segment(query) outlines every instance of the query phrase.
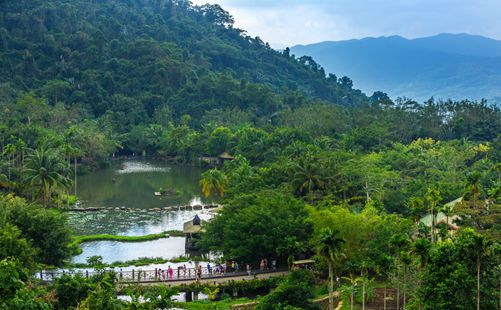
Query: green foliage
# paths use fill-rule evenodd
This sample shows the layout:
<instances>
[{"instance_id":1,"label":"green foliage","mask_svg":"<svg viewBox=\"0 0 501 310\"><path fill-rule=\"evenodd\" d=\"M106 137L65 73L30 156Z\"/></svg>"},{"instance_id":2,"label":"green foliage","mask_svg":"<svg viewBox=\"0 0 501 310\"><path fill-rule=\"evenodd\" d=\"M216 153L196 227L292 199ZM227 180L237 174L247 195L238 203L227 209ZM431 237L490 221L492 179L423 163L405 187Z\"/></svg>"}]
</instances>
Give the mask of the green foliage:
<instances>
[{"instance_id":1,"label":"green foliage","mask_svg":"<svg viewBox=\"0 0 501 310\"><path fill-rule=\"evenodd\" d=\"M105 273L101 280L97 284L95 288L89 293L85 299L78 304L78 308L84 310L103 309L107 309L111 310L116 309L123 309L123 303L119 301L118 302L115 287L115 281L112 275Z\"/></svg>"},{"instance_id":2,"label":"green foliage","mask_svg":"<svg viewBox=\"0 0 501 310\"><path fill-rule=\"evenodd\" d=\"M52 305L44 296L40 296L37 291L29 287L23 280L27 278L27 273L15 260L9 259L0 260L0 306L4 309L32 309L39 310L52 309Z\"/></svg>"},{"instance_id":3,"label":"green foliage","mask_svg":"<svg viewBox=\"0 0 501 310\"><path fill-rule=\"evenodd\" d=\"M314 276L310 271L301 269L290 273L271 293L262 298L262 299L258 306L258 309L289 309L292 307L303 309L318 309L311 301L313 294L311 288L314 282Z\"/></svg>"},{"instance_id":4,"label":"green foliage","mask_svg":"<svg viewBox=\"0 0 501 310\"><path fill-rule=\"evenodd\" d=\"M26 239L31 246L35 249L35 252L27 249L21 257L26 257L27 254L37 253L32 259L39 263L50 265L60 266L69 255L70 232L64 215L54 210L47 210L38 206L29 204L24 200L20 198L9 196L4 196L0 198L0 214L4 214L6 221L12 225L16 226L19 232L21 237Z\"/></svg>"},{"instance_id":5,"label":"green foliage","mask_svg":"<svg viewBox=\"0 0 501 310\"><path fill-rule=\"evenodd\" d=\"M57 188L65 188L69 187L71 181L64 175L66 168L65 161L57 153L51 152L45 148L45 146L40 149L35 151L28 158L26 164L26 168L23 174L25 178L25 180L31 187L36 188L43 194L44 204L47 208L49 206L52 194Z\"/></svg>"},{"instance_id":6,"label":"green foliage","mask_svg":"<svg viewBox=\"0 0 501 310\"><path fill-rule=\"evenodd\" d=\"M263 257L270 259L277 256L285 262L286 256L277 254L276 249L284 245L288 237L295 237L299 240L306 240L311 230L306 221L306 213L301 202L289 195L274 191L264 191L251 195L241 196L230 201L218 217L208 223L206 233L202 235L200 245L207 249L222 251L226 257L242 262L250 263L255 268Z\"/></svg>"},{"instance_id":7,"label":"green foliage","mask_svg":"<svg viewBox=\"0 0 501 310\"><path fill-rule=\"evenodd\" d=\"M17 227L10 224L7 224L0 229L0 259L13 258L17 259L22 265L32 270L34 269L35 263L36 251L27 240L21 237L21 231Z\"/></svg>"},{"instance_id":8,"label":"green foliage","mask_svg":"<svg viewBox=\"0 0 501 310\"><path fill-rule=\"evenodd\" d=\"M211 169L203 173L200 181L200 185L203 193L207 198L211 194L216 196L223 197L226 190L228 186L228 179L222 170L215 169Z\"/></svg>"},{"instance_id":9,"label":"green foliage","mask_svg":"<svg viewBox=\"0 0 501 310\"><path fill-rule=\"evenodd\" d=\"M492 255L487 244L487 240L482 236L469 229L465 229L452 241L439 242L430 254L430 258L425 268L421 278L422 283L419 292L423 305L423 309L476 309L476 301L477 263L480 262L480 309L494 309L498 302L498 286L499 272L496 268L499 258Z\"/></svg>"},{"instance_id":10,"label":"green foliage","mask_svg":"<svg viewBox=\"0 0 501 310\"><path fill-rule=\"evenodd\" d=\"M56 281L54 284L56 294L58 301L58 307L65 309L72 307L76 307L80 301L86 298L88 294L91 290L95 289L96 284L91 280L84 278L79 275L69 276L71 275L64 275L61 277L56 279Z\"/></svg>"}]
</instances>

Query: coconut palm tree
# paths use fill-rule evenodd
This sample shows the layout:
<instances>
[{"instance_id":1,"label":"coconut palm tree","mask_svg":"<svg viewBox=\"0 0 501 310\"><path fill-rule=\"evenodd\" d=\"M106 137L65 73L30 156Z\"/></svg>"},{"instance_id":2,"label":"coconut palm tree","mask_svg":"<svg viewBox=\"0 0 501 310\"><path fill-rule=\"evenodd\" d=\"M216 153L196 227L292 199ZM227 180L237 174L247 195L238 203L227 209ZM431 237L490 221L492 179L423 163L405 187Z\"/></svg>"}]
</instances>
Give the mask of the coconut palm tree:
<instances>
[{"instance_id":1,"label":"coconut palm tree","mask_svg":"<svg viewBox=\"0 0 501 310\"><path fill-rule=\"evenodd\" d=\"M65 176L67 168L66 162L56 153L42 148L37 150L36 150L28 157L24 171L24 181L31 186L38 187L43 194L44 204L45 208L49 206L50 199L53 191L58 188L68 188L72 182Z\"/></svg>"},{"instance_id":2,"label":"coconut palm tree","mask_svg":"<svg viewBox=\"0 0 501 310\"><path fill-rule=\"evenodd\" d=\"M295 165L293 169L294 172L292 182L293 186L297 189L297 191L303 194L311 195L314 189L320 189L324 188L327 180L323 174L320 167L317 163L306 160L307 161Z\"/></svg>"},{"instance_id":3,"label":"coconut palm tree","mask_svg":"<svg viewBox=\"0 0 501 310\"><path fill-rule=\"evenodd\" d=\"M200 180L200 184L203 194L207 197L212 193L213 193L221 197L223 197L228 185L228 179L225 174L221 171L217 169L208 170L202 174L202 179Z\"/></svg>"},{"instance_id":4,"label":"coconut palm tree","mask_svg":"<svg viewBox=\"0 0 501 310\"><path fill-rule=\"evenodd\" d=\"M318 241L317 252L318 250L319 255L324 256L328 260L329 268L329 310L333 310L333 284L334 272L333 268L334 262L338 260L342 255L342 247L346 240L337 237L339 231L335 230L331 230L330 228L326 228L321 231Z\"/></svg>"}]
</instances>

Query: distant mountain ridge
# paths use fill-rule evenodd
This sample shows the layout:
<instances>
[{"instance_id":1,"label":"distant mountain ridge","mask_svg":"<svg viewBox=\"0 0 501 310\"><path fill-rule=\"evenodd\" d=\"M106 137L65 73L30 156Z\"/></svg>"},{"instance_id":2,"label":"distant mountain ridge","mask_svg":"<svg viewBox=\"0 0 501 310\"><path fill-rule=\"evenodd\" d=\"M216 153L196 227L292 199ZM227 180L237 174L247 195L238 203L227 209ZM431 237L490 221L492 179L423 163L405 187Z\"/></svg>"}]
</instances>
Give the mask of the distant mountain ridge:
<instances>
[{"instance_id":1,"label":"distant mountain ridge","mask_svg":"<svg viewBox=\"0 0 501 310\"><path fill-rule=\"evenodd\" d=\"M329 73L333 73L339 76L346 75L352 78L355 86L369 94L377 90L385 91L392 97L404 96L423 101L433 96L437 98L468 99L489 99L501 96L501 41L480 36L465 34L440 34L435 36L415 39L408 39L398 36L371 38L366 38L358 40L332 41L306 45L298 45L291 48L291 52L299 56L305 55L312 56Z\"/></svg>"}]
</instances>

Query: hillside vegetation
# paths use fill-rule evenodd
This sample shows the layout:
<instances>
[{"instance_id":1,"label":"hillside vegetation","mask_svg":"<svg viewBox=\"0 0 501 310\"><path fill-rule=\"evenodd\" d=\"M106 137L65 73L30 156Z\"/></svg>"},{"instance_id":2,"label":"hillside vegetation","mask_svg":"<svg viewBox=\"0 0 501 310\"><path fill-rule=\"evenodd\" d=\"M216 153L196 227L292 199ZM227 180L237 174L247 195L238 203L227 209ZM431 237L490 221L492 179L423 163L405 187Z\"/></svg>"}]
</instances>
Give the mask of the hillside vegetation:
<instances>
[{"instance_id":1,"label":"hillside vegetation","mask_svg":"<svg viewBox=\"0 0 501 310\"><path fill-rule=\"evenodd\" d=\"M393 101L381 90L367 96L354 89L352 79L329 74L311 57L294 57L289 49L277 53L258 38L249 38L244 31L233 27L233 18L218 5L193 6L188 1L102 0L0 1L0 309L171 309L176 291L164 285L147 289L130 286L131 303L117 300L118 277L106 271L100 257L93 257L87 262L97 273L89 278L65 275L46 286L37 285L32 276L47 265L66 266L78 241L106 239L137 241L160 237L73 236L66 217L59 209L68 209L78 198L78 174L105 166L113 155L150 155L179 164L206 165L204 158L228 152L235 158L202 173L200 183L203 194L217 199L224 206L208 224L196 245L205 252L222 253L221 261L233 261L256 269L265 258L283 268L297 258L314 257L316 272L295 271L282 280L234 282L218 287L194 284L184 288L224 299L238 292L263 292L267 295L256 299L259 309L315 309L312 299L333 293L330 284L339 276L340 280L336 287L344 304L358 307L377 294L375 303L383 302L381 291L399 292L401 299L391 295L393 309L407 303L409 309L495 309L499 303L501 215L501 110L483 101L428 100L422 104L404 97ZM229 304L227 300L215 305L210 301L191 306L205 308ZM431 219L431 228L421 219Z\"/></svg>"}]
</instances>

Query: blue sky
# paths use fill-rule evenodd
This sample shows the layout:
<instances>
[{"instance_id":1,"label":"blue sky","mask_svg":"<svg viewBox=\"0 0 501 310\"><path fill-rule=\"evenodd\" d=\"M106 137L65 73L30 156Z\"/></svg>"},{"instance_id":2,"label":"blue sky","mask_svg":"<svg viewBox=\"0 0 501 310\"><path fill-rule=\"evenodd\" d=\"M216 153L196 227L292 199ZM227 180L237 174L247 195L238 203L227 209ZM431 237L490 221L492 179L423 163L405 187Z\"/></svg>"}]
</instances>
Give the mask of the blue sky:
<instances>
[{"instance_id":1,"label":"blue sky","mask_svg":"<svg viewBox=\"0 0 501 310\"><path fill-rule=\"evenodd\" d=\"M356 38L399 35L409 38L428 36L440 33L468 33L486 36L497 39L501 39L501 0L342 0L253 0L192 0L193 4L218 3L235 17L237 27L247 30L250 36L259 36L274 47L281 48L298 44L304 44L330 40L339 40Z\"/></svg>"}]
</instances>

